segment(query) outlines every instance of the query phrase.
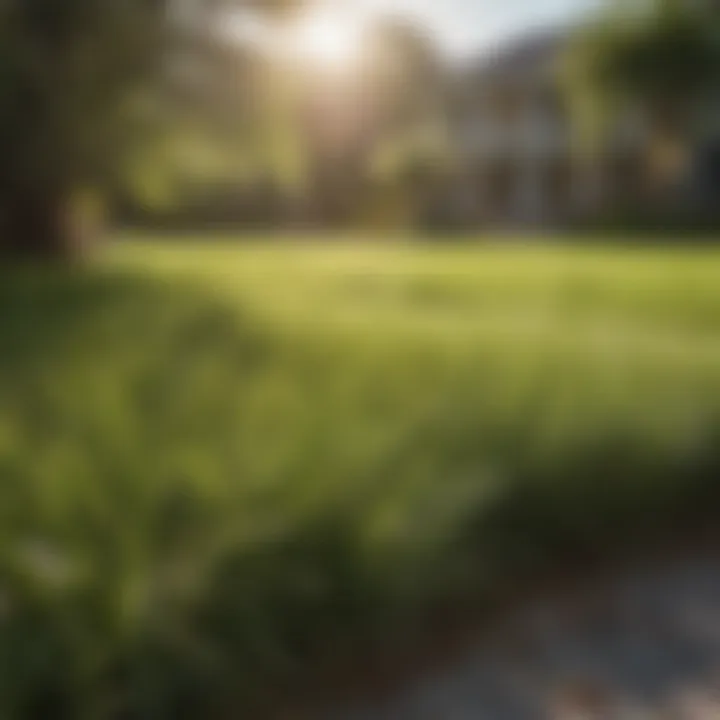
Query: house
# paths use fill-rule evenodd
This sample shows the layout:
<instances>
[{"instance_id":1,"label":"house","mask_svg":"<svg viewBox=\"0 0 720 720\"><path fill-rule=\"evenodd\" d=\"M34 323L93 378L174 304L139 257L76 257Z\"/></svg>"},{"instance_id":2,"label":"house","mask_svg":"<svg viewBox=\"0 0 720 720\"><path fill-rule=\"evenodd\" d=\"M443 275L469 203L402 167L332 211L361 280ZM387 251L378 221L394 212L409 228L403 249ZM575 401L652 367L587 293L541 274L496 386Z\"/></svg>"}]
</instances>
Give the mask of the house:
<instances>
[{"instance_id":1,"label":"house","mask_svg":"<svg viewBox=\"0 0 720 720\"><path fill-rule=\"evenodd\" d=\"M642 159L647 150L647 133L641 115L628 113L614 120L600 147L590 154L584 151L563 91L561 74L564 52L571 35L566 30L535 34L510 43L489 54L462 71L458 79L450 118L458 171L454 195L455 211L464 222L472 224L555 225L605 211L634 199L639 201L647 189Z\"/></svg>"}]
</instances>

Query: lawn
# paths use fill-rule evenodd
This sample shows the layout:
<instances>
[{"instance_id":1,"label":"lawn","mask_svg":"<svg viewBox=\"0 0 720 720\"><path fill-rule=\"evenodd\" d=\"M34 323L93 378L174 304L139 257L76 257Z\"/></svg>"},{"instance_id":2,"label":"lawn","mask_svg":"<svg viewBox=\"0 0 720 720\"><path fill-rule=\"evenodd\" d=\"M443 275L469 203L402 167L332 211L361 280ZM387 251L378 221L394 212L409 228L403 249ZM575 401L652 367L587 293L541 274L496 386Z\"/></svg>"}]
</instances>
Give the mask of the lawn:
<instances>
[{"instance_id":1,"label":"lawn","mask_svg":"<svg viewBox=\"0 0 720 720\"><path fill-rule=\"evenodd\" d=\"M136 237L109 248L91 270L28 270L3 279L0 296L0 718L226 718L251 716L269 687L276 695L320 653L353 647L355 639L392 643L412 634L435 603L467 593L481 598L541 567L610 550L654 531L712 514L720 493L720 250L710 247L621 248L503 245L259 242L240 245L197 237L175 242Z\"/></svg>"}]
</instances>

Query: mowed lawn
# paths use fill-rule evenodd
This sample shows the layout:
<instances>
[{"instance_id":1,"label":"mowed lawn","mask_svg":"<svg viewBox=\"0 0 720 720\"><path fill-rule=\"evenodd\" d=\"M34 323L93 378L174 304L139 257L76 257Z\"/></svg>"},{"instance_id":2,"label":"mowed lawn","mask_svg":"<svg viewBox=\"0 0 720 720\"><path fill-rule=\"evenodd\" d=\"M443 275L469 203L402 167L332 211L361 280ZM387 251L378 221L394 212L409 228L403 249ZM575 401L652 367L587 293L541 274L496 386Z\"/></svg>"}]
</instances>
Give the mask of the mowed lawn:
<instances>
[{"instance_id":1,"label":"mowed lawn","mask_svg":"<svg viewBox=\"0 0 720 720\"><path fill-rule=\"evenodd\" d=\"M28 271L3 278L0 296L0 718L197 718L254 717L252 708L268 694L276 696L320 655L353 651L356 641L392 644L412 635L432 606L455 596L489 597L540 568L621 548L658 529L710 519L720 500L720 248L614 248L527 244L441 245L370 242L221 242L198 236L181 242L136 237L110 247L92 270Z\"/></svg>"}]
</instances>

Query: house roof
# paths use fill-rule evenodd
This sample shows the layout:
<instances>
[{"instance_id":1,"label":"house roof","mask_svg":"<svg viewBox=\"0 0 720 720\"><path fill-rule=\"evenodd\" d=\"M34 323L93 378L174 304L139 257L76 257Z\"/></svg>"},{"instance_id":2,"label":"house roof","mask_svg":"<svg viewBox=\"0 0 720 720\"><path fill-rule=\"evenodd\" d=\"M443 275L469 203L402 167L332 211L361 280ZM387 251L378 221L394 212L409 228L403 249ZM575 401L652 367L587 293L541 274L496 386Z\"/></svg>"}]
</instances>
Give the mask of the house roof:
<instances>
[{"instance_id":1,"label":"house roof","mask_svg":"<svg viewBox=\"0 0 720 720\"><path fill-rule=\"evenodd\" d=\"M465 77L472 82L501 82L524 79L541 73L552 72L569 40L570 34L567 29L554 29L537 32L520 37L498 46L478 59L473 60L467 69Z\"/></svg>"}]
</instances>

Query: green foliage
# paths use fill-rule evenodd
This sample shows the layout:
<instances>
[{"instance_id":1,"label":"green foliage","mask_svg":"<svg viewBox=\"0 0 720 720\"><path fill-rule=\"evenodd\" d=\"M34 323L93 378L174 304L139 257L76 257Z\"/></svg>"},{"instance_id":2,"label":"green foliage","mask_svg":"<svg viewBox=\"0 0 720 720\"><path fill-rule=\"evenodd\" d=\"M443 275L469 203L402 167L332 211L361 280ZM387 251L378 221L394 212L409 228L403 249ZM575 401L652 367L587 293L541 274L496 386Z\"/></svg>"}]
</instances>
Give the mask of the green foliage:
<instances>
[{"instance_id":1,"label":"green foliage","mask_svg":"<svg viewBox=\"0 0 720 720\"><path fill-rule=\"evenodd\" d=\"M677 0L653 0L649 2L621 3L614 5L596 22L579 32L568 56L566 71L569 87L582 123L596 131L606 125L608 116L628 105L644 109L651 117L656 126L686 135L697 130L698 124L713 107L714 100L720 91L720 17L710 4L681 2Z\"/></svg>"},{"instance_id":2,"label":"green foliage","mask_svg":"<svg viewBox=\"0 0 720 720\"><path fill-rule=\"evenodd\" d=\"M111 4L97 0L69 0L60 4L38 0L13 0L4 3L0 23L0 59L4 80L0 87L0 150L4 160L0 181L5 189L26 184L78 186L106 176L125 148L125 135L131 133L135 94L156 68L161 56L163 20L161 3L139 0Z\"/></svg>"},{"instance_id":3,"label":"green foliage","mask_svg":"<svg viewBox=\"0 0 720 720\"><path fill-rule=\"evenodd\" d=\"M387 20L375 28L368 41L367 93L375 113L375 133L367 153L365 172L374 197L369 200L365 209L365 222L411 228L417 228L439 183L446 178L452 154L446 114L444 66L435 46L422 30L411 24L396 20Z\"/></svg>"},{"instance_id":4,"label":"green foliage","mask_svg":"<svg viewBox=\"0 0 720 720\"><path fill-rule=\"evenodd\" d=\"M385 643L418 626L426 609L454 592L485 591L571 553L595 552L717 504L720 463L720 375L718 253L713 249L620 250L361 247L233 246L197 238L203 245L122 244L95 273L42 272L4 277L0 289L0 712L2 718L183 718L254 717L264 689L276 698L320 648L381 637Z\"/></svg>"},{"instance_id":5,"label":"green foliage","mask_svg":"<svg viewBox=\"0 0 720 720\"><path fill-rule=\"evenodd\" d=\"M253 58L223 44L218 32L221 15L239 7L275 15L301 3L234 0L184 2L185 14L179 13L177 0L124 0L112 3L102 0L5 0L0 8L0 196L0 244L32 242L41 247L64 243L65 221L75 193L88 190L118 192L119 187L145 193L151 202L165 202L177 183L190 177L221 176L235 169L240 148L250 98L243 92Z\"/></svg>"},{"instance_id":6,"label":"green foliage","mask_svg":"<svg viewBox=\"0 0 720 720\"><path fill-rule=\"evenodd\" d=\"M606 48L598 48L596 71L599 81L626 94L648 100L651 104L692 101L719 78L720 48L717 43L718 24L713 18L688 9L688 3L655 2L651 14L616 22L614 33L606 26L600 30L598 41L606 44Z\"/></svg>"}]
</instances>

